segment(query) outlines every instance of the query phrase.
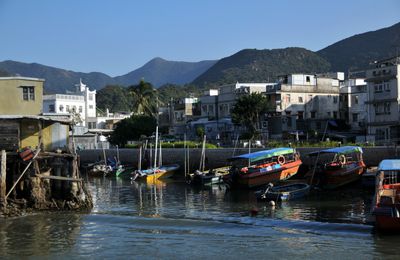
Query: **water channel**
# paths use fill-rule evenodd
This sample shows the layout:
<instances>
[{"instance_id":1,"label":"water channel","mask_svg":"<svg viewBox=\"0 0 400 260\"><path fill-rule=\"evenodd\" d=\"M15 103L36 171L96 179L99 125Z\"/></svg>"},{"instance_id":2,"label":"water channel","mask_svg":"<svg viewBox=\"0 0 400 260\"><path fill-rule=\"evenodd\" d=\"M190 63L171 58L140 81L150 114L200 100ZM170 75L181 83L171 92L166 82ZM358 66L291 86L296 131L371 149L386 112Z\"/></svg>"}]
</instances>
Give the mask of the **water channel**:
<instances>
[{"instance_id":1,"label":"water channel","mask_svg":"<svg viewBox=\"0 0 400 260\"><path fill-rule=\"evenodd\" d=\"M239 259L256 257L260 259L273 258L350 258L363 259L396 257L400 236L385 236L374 233L372 227L366 223L373 192L364 190L359 186L341 189L333 192L317 192L302 200L280 203L273 207L256 201L252 191L234 191L218 186L203 189L192 187L181 181L150 184L133 182L128 179L102 178L91 178L89 184L95 206L91 212L79 213L66 212L61 213L49 212L30 214L19 218L0 219L0 258L20 257L47 258L84 258L177 259L200 258ZM257 211L256 216L250 213Z\"/></svg>"}]
</instances>

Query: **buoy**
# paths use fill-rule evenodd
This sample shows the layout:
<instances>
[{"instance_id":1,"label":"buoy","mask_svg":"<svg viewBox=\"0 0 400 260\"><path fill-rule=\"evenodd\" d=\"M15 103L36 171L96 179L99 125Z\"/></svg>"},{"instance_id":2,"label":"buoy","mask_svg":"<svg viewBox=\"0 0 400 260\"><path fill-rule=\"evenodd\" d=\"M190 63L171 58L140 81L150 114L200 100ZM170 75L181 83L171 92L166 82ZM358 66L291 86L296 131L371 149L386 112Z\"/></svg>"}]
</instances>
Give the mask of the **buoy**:
<instances>
[{"instance_id":1,"label":"buoy","mask_svg":"<svg viewBox=\"0 0 400 260\"><path fill-rule=\"evenodd\" d=\"M256 208L252 208L250 211L251 216L256 216L257 215L259 210Z\"/></svg>"},{"instance_id":2,"label":"buoy","mask_svg":"<svg viewBox=\"0 0 400 260\"><path fill-rule=\"evenodd\" d=\"M275 206L275 201L271 200L269 203L270 206Z\"/></svg>"}]
</instances>

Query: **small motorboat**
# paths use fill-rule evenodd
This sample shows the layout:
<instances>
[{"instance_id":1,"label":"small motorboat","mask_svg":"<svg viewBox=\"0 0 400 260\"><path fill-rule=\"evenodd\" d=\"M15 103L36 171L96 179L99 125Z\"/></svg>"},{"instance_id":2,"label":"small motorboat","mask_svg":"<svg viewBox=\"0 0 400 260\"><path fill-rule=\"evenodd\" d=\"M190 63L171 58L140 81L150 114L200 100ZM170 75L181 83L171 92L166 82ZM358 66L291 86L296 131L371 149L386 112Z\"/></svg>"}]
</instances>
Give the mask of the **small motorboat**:
<instances>
[{"instance_id":1,"label":"small motorboat","mask_svg":"<svg viewBox=\"0 0 400 260\"><path fill-rule=\"evenodd\" d=\"M191 184L196 185L206 185L219 184L224 182L222 177L229 173L230 166L224 166L226 167L222 167L208 170L204 171L200 171L198 170L193 173L189 174L188 182Z\"/></svg>"},{"instance_id":2,"label":"small motorboat","mask_svg":"<svg viewBox=\"0 0 400 260\"><path fill-rule=\"evenodd\" d=\"M297 174L299 168L302 163L299 152L298 154L294 148L288 148L283 147L266 150L236 156L229 159L233 164L230 170L230 173L224 176L224 182L230 187L239 186L247 188L253 188L265 185L269 183L275 183L286 180Z\"/></svg>"},{"instance_id":3,"label":"small motorboat","mask_svg":"<svg viewBox=\"0 0 400 260\"><path fill-rule=\"evenodd\" d=\"M316 156L314 168L307 173L306 177L310 178L309 183L317 186L323 189L334 189L354 182L360 179L366 168L362 155L363 151L361 147L355 146L344 146L313 152L308 155L315 158Z\"/></svg>"},{"instance_id":4,"label":"small motorboat","mask_svg":"<svg viewBox=\"0 0 400 260\"><path fill-rule=\"evenodd\" d=\"M270 182L265 190L256 191L255 194L258 200L266 200L271 201L269 200L280 201L287 201L301 198L309 194L310 189L310 185L309 185L305 183L296 183L278 186L274 187L275 186L271 183Z\"/></svg>"},{"instance_id":5,"label":"small motorboat","mask_svg":"<svg viewBox=\"0 0 400 260\"><path fill-rule=\"evenodd\" d=\"M376 185L372 208L371 212L373 217L375 218L375 226L378 231L388 233L400 233L400 160L393 159L391 160L384 160L380 162L376 176Z\"/></svg>"}]
</instances>

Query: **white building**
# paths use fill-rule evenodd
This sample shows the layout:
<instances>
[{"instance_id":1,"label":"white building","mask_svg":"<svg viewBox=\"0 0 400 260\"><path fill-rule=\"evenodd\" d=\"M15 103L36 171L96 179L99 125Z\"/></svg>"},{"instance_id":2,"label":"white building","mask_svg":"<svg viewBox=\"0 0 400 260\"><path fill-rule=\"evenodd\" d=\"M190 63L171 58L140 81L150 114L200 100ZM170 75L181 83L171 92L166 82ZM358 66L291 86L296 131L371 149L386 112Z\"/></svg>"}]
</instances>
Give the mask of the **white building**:
<instances>
[{"instance_id":1,"label":"white building","mask_svg":"<svg viewBox=\"0 0 400 260\"><path fill-rule=\"evenodd\" d=\"M400 115L399 111L400 107L400 92L399 88L400 84L400 67L399 63L400 57L392 58L376 62L376 67L367 71L367 79L366 77L368 96L367 108L368 114L368 136L370 140L380 144L398 143L400 139Z\"/></svg>"},{"instance_id":2,"label":"white building","mask_svg":"<svg viewBox=\"0 0 400 260\"><path fill-rule=\"evenodd\" d=\"M309 129L318 130L324 130L326 123L322 122L331 119L339 119L339 87L342 83L343 73L330 73L325 75L299 74L291 74L280 77L279 84L267 87L266 97L270 100L274 107L269 114L268 123L269 132L271 137L281 138L283 133L296 131L301 129L305 130ZM305 125L297 125L300 119Z\"/></svg>"},{"instance_id":3,"label":"white building","mask_svg":"<svg viewBox=\"0 0 400 260\"><path fill-rule=\"evenodd\" d=\"M359 131L363 131L366 129L367 117L367 106L366 104L368 96L367 91L367 84L364 78L352 78L354 79L349 79L344 82L343 86L340 87L340 118L345 120L350 126L352 130Z\"/></svg>"},{"instance_id":4,"label":"white building","mask_svg":"<svg viewBox=\"0 0 400 260\"><path fill-rule=\"evenodd\" d=\"M43 112L48 113L63 114L74 113L78 114L81 121L78 125L87 127L88 129L96 128L97 121L96 116L96 90L90 92L89 87L87 87L80 79L80 83L75 85L77 88L75 92L70 92L66 94L43 95Z\"/></svg>"}]
</instances>

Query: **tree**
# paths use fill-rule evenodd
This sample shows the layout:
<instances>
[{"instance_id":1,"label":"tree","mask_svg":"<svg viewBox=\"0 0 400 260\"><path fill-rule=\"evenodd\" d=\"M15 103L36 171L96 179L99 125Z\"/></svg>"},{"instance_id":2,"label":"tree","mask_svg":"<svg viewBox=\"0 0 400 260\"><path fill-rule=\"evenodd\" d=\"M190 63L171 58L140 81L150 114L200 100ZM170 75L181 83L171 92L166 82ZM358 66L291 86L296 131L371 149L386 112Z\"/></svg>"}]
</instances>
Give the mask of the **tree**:
<instances>
[{"instance_id":1,"label":"tree","mask_svg":"<svg viewBox=\"0 0 400 260\"><path fill-rule=\"evenodd\" d=\"M136 114L136 115L140 115L155 116L157 112L157 94L151 83L146 82L143 80L141 80L138 85L133 85L128 88L129 92L133 99L131 107L132 112Z\"/></svg>"},{"instance_id":2,"label":"tree","mask_svg":"<svg viewBox=\"0 0 400 260\"><path fill-rule=\"evenodd\" d=\"M151 116L139 115L132 115L131 117L126 119L122 120L116 124L116 127L110 137L110 143L123 147L128 141L133 140L138 140L142 135L149 136L155 131L156 127L156 122L155 118Z\"/></svg>"},{"instance_id":3,"label":"tree","mask_svg":"<svg viewBox=\"0 0 400 260\"><path fill-rule=\"evenodd\" d=\"M249 95L245 95L240 97L234 107L231 113L232 115L232 119L233 123L244 126L247 130L247 132L250 138L254 138L258 134L258 130L260 127L260 116L266 113L270 107L270 103L264 95L257 93L252 93Z\"/></svg>"},{"instance_id":4,"label":"tree","mask_svg":"<svg viewBox=\"0 0 400 260\"><path fill-rule=\"evenodd\" d=\"M97 108L104 111L108 108L112 112L130 111L131 109L130 105L133 103L133 98L129 94L128 90L122 86L116 85L108 85L97 92L96 99Z\"/></svg>"}]
</instances>

